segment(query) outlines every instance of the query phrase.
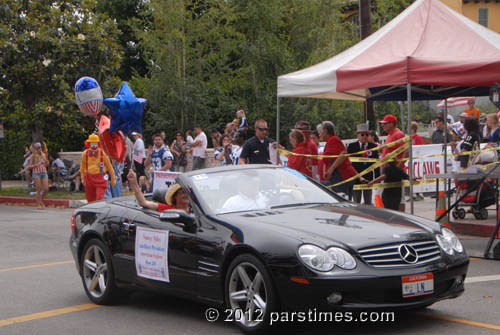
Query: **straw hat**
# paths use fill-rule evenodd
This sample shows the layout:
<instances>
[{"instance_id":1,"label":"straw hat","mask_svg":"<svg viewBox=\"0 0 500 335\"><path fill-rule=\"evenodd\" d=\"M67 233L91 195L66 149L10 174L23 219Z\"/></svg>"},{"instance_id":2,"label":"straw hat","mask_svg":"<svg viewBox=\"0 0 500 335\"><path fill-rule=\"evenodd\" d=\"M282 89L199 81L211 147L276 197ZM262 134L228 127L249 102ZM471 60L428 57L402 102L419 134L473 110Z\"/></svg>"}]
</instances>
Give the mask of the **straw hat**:
<instances>
[{"instance_id":1,"label":"straw hat","mask_svg":"<svg viewBox=\"0 0 500 335\"><path fill-rule=\"evenodd\" d=\"M182 188L181 187L180 185L176 183L169 188L165 196L165 200L167 204L172 206L174 205L173 200L174 197L177 192L178 191Z\"/></svg>"}]
</instances>

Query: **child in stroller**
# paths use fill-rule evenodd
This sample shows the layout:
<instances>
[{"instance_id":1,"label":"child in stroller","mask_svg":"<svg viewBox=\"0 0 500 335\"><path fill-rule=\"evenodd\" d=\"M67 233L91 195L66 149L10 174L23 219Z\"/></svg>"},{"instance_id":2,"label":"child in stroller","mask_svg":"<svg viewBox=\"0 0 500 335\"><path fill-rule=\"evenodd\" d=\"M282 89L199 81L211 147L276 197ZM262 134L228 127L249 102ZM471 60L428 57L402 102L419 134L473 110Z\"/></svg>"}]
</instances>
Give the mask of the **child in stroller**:
<instances>
[{"instance_id":1,"label":"child in stroller","mask_svg":"<svg viewBox=\"0 0 500 335\"><path fill-rule=\"evenodd\" d=\"M492 181L488 180L485 180L478 185L478 179L455 179L456 191L457 189L455 201L458 201L463 195L469 191L472 191L460 201L452 212L453 217L456 219L464 219L467 213L463 207L469 206L472 213L477 220L486 220L488 217L487 207L493 205L495 201L494 191ZM473 166L468 169L469 172Z\"/></svg>"}]
</instances>

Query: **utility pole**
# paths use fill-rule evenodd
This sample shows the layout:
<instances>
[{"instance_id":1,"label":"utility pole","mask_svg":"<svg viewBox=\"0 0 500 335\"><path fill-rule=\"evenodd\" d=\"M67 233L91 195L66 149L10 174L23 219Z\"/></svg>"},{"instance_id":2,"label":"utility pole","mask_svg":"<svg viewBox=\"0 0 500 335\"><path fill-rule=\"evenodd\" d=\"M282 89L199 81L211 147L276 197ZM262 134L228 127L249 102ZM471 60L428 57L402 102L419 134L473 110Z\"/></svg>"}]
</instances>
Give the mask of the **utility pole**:
<instances>
[{"instance_id":1,"label":"utility pole","mask_svg":"<svg viewBox=\"0 0 500 335\"><path fill-rule=\"evenodd\" d=\"M371 34L371 0L359 0L359 15L360 35L361 41L367 37ZM364 105L365 116L365 121L369 121L370 129L375 129L376 124L375 119L374 110L372 101L366 101Z\"/></svg>"}]
</instances>

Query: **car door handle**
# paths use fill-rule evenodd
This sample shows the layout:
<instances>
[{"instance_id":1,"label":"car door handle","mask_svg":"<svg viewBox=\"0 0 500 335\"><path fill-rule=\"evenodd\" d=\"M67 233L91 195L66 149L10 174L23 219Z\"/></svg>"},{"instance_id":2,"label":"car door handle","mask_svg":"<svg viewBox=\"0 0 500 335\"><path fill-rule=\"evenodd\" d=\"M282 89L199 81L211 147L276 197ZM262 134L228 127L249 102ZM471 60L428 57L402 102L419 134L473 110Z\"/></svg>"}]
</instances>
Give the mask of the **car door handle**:
<instances>
[{"instance_id":1,"label":"car door handle","mask_svg":"<svg viewBox=\"0 0 500 335\"><path fill-rule=\"evenodd\" d=\"M129 233L135 233L136 227L136 225L132 223L124 222L122 222L123 228Z\"/></svg>"}]
</instances>

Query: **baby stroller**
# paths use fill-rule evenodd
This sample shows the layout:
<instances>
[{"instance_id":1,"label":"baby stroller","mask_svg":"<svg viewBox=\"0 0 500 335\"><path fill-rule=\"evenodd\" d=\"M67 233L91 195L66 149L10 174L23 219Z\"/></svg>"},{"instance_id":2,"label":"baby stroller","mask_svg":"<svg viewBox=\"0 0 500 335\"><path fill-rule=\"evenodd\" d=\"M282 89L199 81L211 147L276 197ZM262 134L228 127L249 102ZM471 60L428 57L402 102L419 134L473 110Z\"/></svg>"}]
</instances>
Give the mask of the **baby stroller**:
<instances>
[{"instance_id":1,"label":"baby stroller","mask_svg":"<svg viewBox=\"0 0 500 335\"><path fill-rule=\"evenodd\" d=\"M477 220L486 220L488 217L488 212L486 208L494 204L495 200L493 186L491 182L486 180L481 183L472 190L479 180L461 180L455 179L456 191L457 189L455 201L456 203L463 195L469 191L472 191L460 201L452 212L452 216L456 219L464 219L466 215L466 211L463 207L469 206L474 216Z\"/></svg>"}]
</instances>

